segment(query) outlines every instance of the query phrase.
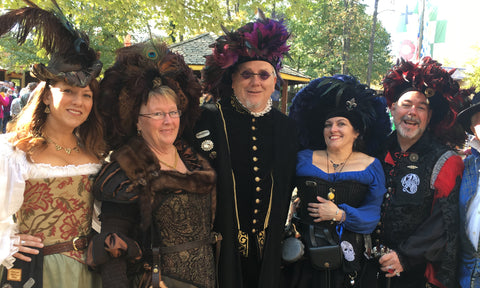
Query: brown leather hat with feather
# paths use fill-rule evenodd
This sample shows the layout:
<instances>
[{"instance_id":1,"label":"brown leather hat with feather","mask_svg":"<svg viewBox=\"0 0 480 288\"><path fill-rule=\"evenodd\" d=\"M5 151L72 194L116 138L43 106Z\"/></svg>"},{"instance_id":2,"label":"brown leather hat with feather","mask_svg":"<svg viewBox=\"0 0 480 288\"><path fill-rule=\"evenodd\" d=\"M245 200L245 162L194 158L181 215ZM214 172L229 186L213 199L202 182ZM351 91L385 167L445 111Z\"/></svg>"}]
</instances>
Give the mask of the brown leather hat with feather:
<instances>
[{"instance_id":1,"label":"brown leather hat with feather","mask_svg":"<svg viewBox=\"0 0 480 288\"><path fill-rule=\"evenodd\" d=\"M78 30L68 21L55 0L51 0L54 5L54 10L48 11L40 8L32 2L28 0L24 0L29 7L25 7L9 11L5 14L0 16L0 36L1 36L12 30L15 34L18 43L23 44L30 32L34 31L40 36L39 41L40 46L45 49L50 56L50 60L47 66L43 64L36 64L32 65L31 70L32 75L42 81L52 80L57 81L64 81L71 85L81 87L86 87L92 79L98 76L102 68L102 64L97 58L97 54L94 49L89 47L89 37L83 32Z\"/></svg>"}]
</instances>

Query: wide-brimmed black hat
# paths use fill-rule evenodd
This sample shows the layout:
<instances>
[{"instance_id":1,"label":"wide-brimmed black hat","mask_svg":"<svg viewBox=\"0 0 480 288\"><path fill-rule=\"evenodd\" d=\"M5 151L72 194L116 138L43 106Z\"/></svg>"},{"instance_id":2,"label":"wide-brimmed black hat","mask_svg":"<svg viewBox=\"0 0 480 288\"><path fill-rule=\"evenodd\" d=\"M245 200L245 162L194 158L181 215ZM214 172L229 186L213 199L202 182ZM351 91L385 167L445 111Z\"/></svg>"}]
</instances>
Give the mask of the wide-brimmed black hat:
<instances>
[{"instance_id":1,"label":"wide-brimmed black hat","mask_svg":"<svg viewBox=\"0 0 480 288\"><path fill-rule=\"evenodd\" d=\"M469 107L463 110L458 114L457 118L457 122L461 124L465 131L473 135L474 134L470 127L471 125L471 120L472 116L478 112L480 112L480 92L474 96Z\"/></svg>"},{"instance_id":2,"label":"wide-brimmed black hat","mask_svg":"<svg viewBox=\"0 0 480 288\"><path fill-rule=\"evenodd\" d=\"M387 110L386 99L377 95L375 91L362 84L354 77L340 74L329 77L318 78L312 81L297 93L292 102L289 115L296 122L300 145L302 149L322 150L326 148L323 131L326 120L333 117L344 117L348 119L355 130L359 132L365 146L364 152L371 155L375 155L381 145L391 131L390 119Z\"/></svg>"}]
</instances>

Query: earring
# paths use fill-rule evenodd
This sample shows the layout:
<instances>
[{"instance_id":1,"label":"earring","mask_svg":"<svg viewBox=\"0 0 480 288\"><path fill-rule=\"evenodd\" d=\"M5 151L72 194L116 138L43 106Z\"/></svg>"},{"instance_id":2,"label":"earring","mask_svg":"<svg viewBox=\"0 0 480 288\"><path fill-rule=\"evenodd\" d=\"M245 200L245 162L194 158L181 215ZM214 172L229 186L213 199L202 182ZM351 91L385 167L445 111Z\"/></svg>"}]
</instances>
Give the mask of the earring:
<instances>
[{"instance_id":1,"label":"earring","mask_svg":"<svg viewBox=\"0 0 480 288\"><path fill-rule=\"evenodd\" d=\"M141 130L137 129L137 135L139 136L143 135L142 134Z\"/></svg>"},{"instance_id":2,"label":"earring","mask_svg":"<svg viewBox=\"0 0 480 288\"><path fill-rule=\"evenodd\" d=\"M49 114L51 112L49 108L49 105L47 105L44 111L45 114Z\"/></svg>"}]
</instances>

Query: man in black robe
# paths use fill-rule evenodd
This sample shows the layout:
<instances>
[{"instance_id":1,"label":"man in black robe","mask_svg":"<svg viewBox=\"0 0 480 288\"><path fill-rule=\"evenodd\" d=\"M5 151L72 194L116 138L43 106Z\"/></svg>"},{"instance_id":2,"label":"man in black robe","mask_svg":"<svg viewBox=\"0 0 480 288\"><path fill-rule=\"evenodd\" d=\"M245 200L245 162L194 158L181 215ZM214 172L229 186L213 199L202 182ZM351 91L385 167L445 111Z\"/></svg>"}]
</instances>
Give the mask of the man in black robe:
<instances>
[{"instance_id":1,"label":"man in black robe","mask_svg":"<svg viewBox=\"0 0 480 288\"><path fill-rule=\"evenodd\" d=\"M278 74L283 56L289 49L286 44L289 34L282 22L266 18L260 10L260 18L218 38L212 46L214 55L208 55L202 77L205 92L211 94L218 103L204 105L204 111L196 126L194 137L197 149L210 160L217 173L217 205L214 230L222 234L223 238L218 266L219 287L276 288L280 286L281 268L281 243L292 190L295 171L297 146L296 133L293 121L274 108L270 97L275 90L276 83L282 83Z\"/></svg>"}]
</instances>

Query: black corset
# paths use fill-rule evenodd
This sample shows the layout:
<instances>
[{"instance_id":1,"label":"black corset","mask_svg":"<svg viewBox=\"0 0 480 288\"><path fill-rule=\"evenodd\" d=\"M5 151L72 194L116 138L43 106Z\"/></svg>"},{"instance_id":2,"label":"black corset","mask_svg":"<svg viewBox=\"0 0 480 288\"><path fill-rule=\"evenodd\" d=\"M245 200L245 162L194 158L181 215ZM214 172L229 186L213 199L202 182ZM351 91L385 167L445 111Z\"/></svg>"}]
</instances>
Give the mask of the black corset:
<instances>
[{"instance_id":1,"label":"black corset","mask_svg":"<svg viewBox=\"0 0 480 288\"><path fill-rule=\"evenodd\" d=\"M297 194L300 198L300 206L297 211L297 215L303 223L313 224L313 218L308 213L308 203L318 202L316 199L317 195L328 200L329 189L332 188L336 190L333 192L335 195L333 202L338 205L341 204L347 204L352 207L356 208L360 206L365 198L368 191L368 185L353 181L329 182L317 177L301 176L303 177L297 177L297 187L298 191Z\"/></svg>"}]
</instances>

